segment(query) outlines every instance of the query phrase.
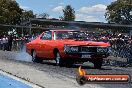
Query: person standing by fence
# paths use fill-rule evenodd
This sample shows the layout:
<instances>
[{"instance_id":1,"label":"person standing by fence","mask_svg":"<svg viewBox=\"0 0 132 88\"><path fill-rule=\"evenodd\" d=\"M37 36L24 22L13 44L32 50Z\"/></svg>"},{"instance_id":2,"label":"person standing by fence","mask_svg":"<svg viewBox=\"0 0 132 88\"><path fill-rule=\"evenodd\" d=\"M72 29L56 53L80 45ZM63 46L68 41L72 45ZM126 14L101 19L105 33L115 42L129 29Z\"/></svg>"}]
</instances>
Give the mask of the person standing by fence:
<instances>
[{"instance_id":1,"label":"person standing by fence","mask_svg":"<svg viewBox=\"0 0 132 88\"><path fill-rule=\"evenodd\" d=\"M0 38L0 50L3 50L3 43L1 35Z\"/></svg>"},{"instance_id":2,"label":"person standing by fence","mask_svg":"<svg viewBox=\"0 0 132 88\"><path fill-rule=\"evenodd\" d=\"M8 44L8 38L4 35L3 39L2 37L3 46L4 50L3 48L4 51L7 50Z\"/></svg>"},{"instance_id":3,"label":"person standing by fence","mask_svg":"<svg viewBox=\"0 0 132 88\"><path fill-rule=\"evenodd\" d=\"M8 51L11 51L12 47L13 38L11 34L8 38Z\"/></svg>"}]
</instances>

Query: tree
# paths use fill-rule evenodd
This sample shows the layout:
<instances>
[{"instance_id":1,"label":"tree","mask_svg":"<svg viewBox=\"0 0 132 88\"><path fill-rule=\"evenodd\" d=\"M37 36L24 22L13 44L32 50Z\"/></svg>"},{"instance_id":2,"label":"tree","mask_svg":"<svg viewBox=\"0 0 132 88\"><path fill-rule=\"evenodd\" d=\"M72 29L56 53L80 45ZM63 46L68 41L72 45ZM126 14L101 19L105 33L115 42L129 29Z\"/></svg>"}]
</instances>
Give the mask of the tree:
<instances>
[{"instance_id":1,"label":"tree","mask_svg":"<svg viewBox=\"0 0 132 88\"><path fill-rule=\"evenodd\" d=\"M132 22L132 14L131 13L132 9L132 5L131 0L119 0L112 2L109 6L108 5L106 10L108 11L105 13L105 17L109 23L113 23L124 24L131 24Z\"/></svg>"},{"instance_id":2,"label":"tree","mask_svg":"<svg viewBox=\"0 0 132 88\"><path fill-rule=\"evenodd\" d=\"M26 11L27 10L23 10L21 18L23 20L28 20L30 18L36 18L36 14L35 16L32 10Z\"/></svg>"},{"instance_id":3,"label":"tree","mask_svg":"<svg viewBox=\"0 0 132 88\"><path fill-rule=\"evenodd\" d=\"M0 24L9 24L16 25L20 25L20 23L24 20L28 20L26 19L37 17L32 13L34 12L30 10L28 11L24 10L21 8L20 7L18 3L17 4L16 0L0 0ZM11 30L16 28L11 27L6 27L0 26L0 33L6 34L5 33L7 34L10 29L11 32ZM20 31L22 30L17 30L17 32Z\"/></svg>"},{"instance_id":4,"label":"tree","mask_svg":"<svg viewBox=\"0 0 132 88\"><path fill-rule=\"evenodd\" d=\"M48 19L49 18L49 14L45 13L41 13L40 15L39 13L39 18Z\"/></svg>"},{"instance_id":5,"label":"tree","mask_svg":"<svg viewBox=\"0 0 132 88\"><path fill-rule=\"evenodd\" d=\"M7 24L19 24L20 23L21 13L22 15L22 10L19 6L17 2L14 0L0 0L0 23Z\"/></svg>"},{"instance_id":6,"label":"tree","mask_svg":"<svg viewBox=\"0 0 132 88\"><path fill-rule=\"evenodd\" d=\"M73 8L69 5L67 5L63 10L63 15L64 13L63 17L59 17L62 19L60 20L70 21L74 21L75 19L75 13L74 8Z\"/></svg>"}]
</instances>

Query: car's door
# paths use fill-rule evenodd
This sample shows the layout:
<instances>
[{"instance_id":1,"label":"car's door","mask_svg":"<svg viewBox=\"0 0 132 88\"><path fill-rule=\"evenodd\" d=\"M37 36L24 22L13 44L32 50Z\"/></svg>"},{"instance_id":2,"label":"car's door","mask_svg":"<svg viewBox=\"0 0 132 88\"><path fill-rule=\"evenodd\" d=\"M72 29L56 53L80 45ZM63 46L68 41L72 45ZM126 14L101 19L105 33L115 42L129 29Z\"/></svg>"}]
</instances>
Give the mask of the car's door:
<instances>
[{"instance_id":1,"label":"car's door","mask_svg":"<svg viewBox=\"0 0 132 88\"><path fill-rule=\"evenodd\" d=\"M40 57L46 58L50 58L50 56L53 52L53 48L52 44L53 46L52 36L52 32L50 31L48 31L44 33L40 38L40 47L41 45L40 52Z\"/></svg>"}]
</instances>

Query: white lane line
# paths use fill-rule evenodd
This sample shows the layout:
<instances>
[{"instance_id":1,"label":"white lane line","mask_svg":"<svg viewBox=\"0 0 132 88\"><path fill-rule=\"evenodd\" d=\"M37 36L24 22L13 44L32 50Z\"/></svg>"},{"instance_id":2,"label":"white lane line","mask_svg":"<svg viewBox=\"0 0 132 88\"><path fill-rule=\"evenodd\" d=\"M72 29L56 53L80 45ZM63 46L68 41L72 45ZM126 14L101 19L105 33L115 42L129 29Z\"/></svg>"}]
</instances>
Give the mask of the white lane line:
<instances>
[{"instance_id":1,"label":"white lane line","mask_svg":"<svg viewBox=\"0 0 132 88\"><path fill-rule=\"evenodd\" d=\"M21 82L32 87L33 88L42 88L32 83L26 81L14 76L7 73L1 70L0 69L0 74L1 74L8 77Z\"/></svg>"}]
</instances>

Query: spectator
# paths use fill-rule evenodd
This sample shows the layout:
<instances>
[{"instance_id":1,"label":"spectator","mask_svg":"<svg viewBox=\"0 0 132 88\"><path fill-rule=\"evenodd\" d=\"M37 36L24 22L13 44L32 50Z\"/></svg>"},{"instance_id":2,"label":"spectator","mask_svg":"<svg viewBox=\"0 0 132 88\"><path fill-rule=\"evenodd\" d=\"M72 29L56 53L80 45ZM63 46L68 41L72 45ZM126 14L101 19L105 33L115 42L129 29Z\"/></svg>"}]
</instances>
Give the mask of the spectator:
<instances>
[{"instance_id":1,"label":"spectator","mask_svg":"<svg viewBox=\"0 0 132 88\"><path fill-rule=\"evenodd\" d=\"M3 48L4 51L9 49L7 49L8 47L8 39L4 34L4 37L2 39L4 50Z\"/></svg>"},{"instance_id":2,"label":"spectator","mask_svg":"<svg viewBox=\"0 0 132 88\"><path fill-rule=\"evenodd\" d=\"M13 38L11 34L8 38L8 51L11 51L12 47L12 44Z\"/></svg>"},{"instance_id":3,"label":"spectator","mask_svg":"<svg viewBox=\"0 0 132 88\"><path fill-rule=\"evenodd\" d=\"M3 50L3 44L2 37L0 37L0 50Z\"/></svg>"}]
</instances>

